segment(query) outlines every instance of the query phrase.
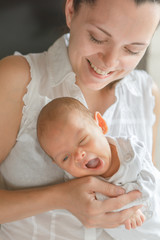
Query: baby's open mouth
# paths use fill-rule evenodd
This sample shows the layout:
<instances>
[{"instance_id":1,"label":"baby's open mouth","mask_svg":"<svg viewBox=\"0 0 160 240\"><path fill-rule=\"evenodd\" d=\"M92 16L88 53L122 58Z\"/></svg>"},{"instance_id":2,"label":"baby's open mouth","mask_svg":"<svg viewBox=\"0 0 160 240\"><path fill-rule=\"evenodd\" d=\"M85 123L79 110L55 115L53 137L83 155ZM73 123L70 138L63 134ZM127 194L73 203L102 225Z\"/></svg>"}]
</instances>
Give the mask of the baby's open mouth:
<instances>
[{"instance_id":1,"label":"baby's open mouth","mask_svg":"<svg viewBox=\"0 0 160 240\"><path fill-rule=\"evenodd\" d=\"M88 168L99 168L97 167L101 166L101 164L102 164L100 159L99 158L96 158L89 160L87 164L85 166Z\"/></svg>"}]
</instances>

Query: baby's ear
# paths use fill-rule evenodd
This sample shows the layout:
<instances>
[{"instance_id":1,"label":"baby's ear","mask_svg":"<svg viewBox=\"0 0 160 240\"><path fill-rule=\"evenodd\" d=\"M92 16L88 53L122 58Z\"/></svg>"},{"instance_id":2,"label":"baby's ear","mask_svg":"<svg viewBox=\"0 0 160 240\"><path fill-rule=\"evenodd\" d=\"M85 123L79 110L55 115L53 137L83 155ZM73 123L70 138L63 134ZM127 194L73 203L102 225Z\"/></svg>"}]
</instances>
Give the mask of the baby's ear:
<instances>
[{"instance_id":1,"label":"baby's ear","mask_svg":"<svg viewBox=\"0 0 160 240\"><path fill-rule=\"evenodd\" d=\"M106 134L108 130L108 129L107 125L105 121L99 112L95 112L94 117L95 120L99 127L101 127L103 134Z\"/></svg>"}]
</instances>

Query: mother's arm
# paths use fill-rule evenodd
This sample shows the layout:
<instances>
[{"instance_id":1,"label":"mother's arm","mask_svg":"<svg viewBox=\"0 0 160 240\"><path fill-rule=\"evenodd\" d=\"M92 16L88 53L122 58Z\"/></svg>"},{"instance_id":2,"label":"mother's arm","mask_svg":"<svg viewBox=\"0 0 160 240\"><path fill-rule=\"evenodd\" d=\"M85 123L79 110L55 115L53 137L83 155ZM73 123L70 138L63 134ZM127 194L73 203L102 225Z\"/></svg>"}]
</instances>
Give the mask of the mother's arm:
<instances>
[{"instance_id":1,"label":"mother's arm","mask_svg":"<svg viewBox=\"0 0 160 240\"><path fill-rule=\"evenodd\" d=\"M113 210L120 208L139 197L139 192L133 192L109 199L102 202L95 199L95 192L98 191L109 196L119 196L118 191L119 187L105 183L93 177L88 177L72 180L70 182L44 187L10 191L0 189L0 223L3 223L17 220L35 215L47 211L54 209L66 209L72 213L85 225L89 227L115 227L121 224L133 214L137 207L132 208L118 213L109 213ZM16 143L16 139L20 126L22 115L23 101L23 97L27 90L27 86L31 79L29 66L25 58L18 56L11 56L0 61L0 162L4 161L7 156Z\"/></svg>"},{"instance_id":2,"label":"mother's arm","mask_svg":"<svg viewBox=\"0 0 160 240\"><path fill-rule=\"evenodd\" d=\"M7 57L0 61L0 163L4 160L16 142L16 137L19 129L22 116L22 111L23 103L22 99L26 91L26 87L30 80L29 67L27 63L23 57L17 56L10 56L12 57Z\"/></svg>"}]
</instances>

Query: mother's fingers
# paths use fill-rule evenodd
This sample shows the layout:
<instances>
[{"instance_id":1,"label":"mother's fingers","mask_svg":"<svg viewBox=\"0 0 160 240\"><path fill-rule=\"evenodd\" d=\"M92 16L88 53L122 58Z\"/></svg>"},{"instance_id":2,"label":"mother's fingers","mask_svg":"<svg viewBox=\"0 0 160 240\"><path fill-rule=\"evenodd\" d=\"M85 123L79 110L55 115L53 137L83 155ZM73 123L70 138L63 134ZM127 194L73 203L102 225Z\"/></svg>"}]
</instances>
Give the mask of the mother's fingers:
<instances>
[{"instance_id":1,"label":"mother's fingers","mask_svg":"<svg viewBox=\"0 0 160 240\"><path fill-rule=\"evenodd\" d=\"M125 221L131 217L138 209L142 207L141 205L137 205L139 206L135 206L128 209L123 210L118 212L114 212L106 213L103 220L104 220L103 227L104 228L114 228L119 226L125 223ZM102 222L100 225L102 226ZM109 218L109 222L108 220ZM97 227L99 227L98 225Z\"/></svg>"},{"instance_id":2,"label":"mother's fingers","mask_svg":"<svg viewBox=\"0 0 160 240\"><path fill-rule=\"evenodd\" d=\"M135 191L130 192L119 196L114 198L110 198L103 201L97 201L98 207L98 209L101 209L101 213L104 212L108 212L120 209L126 205L130 203L140 197L141 197L141 193L139 191L135 190Z\"/></svg>"},{"instance_id":3,"label":"mother's fingers","mask_svg":"<svg viewBox=\"0 0 160 240\"><path fill-rule=\"evenodd\" d=\"M127 209L117 212L109 212L104 214L96 215L98 216L93 216L87 219L87 221L85 221L85 226L88 228L114 228L119 226L123 224L125 224L126 220L130 218L137 210L137 209L141 207L141 205L137 206L135 206L131 208Z\"/></svg>"},{"instance_id":4,"label":"mother's fingers","mask_svg":"<svg viewBox=\"0 0 160 240\"><path fill-rule=\"evenodd\" d=\"M129 218L136 211L138 207L135 207L120 211L114 212L113 211L117 210L123 207L136 199L142 195L137 191L133 191L129 193L120 195L116 194L118 187L100 180L94 177L83 177L85 178L75 179L63 184L63 192L67 196L63 202L64 206L63 208L68 210L80 220L84 225L88 227L111 228L116 227L122 224L124 224L125 220ZM98 192L107 195L117 196L117 197L109 198L103 201L97 200L95 192Z\"/></svg>"},{"instance_id":5,"label":"mother's fingers","mask_svg":"<svg viewBox=\"0 0 160 240\"><path fill-rule=\"evenodd\" d=\"M89 178L88 179L92 182L91 185L92 185L95 192L98 192L107 196L110 197L118 196L125 193L125 191L122 187L114 185L115 184L108 183L104 181L97 178L91 178L93 177Z\"/></svg>"}]
</instances>

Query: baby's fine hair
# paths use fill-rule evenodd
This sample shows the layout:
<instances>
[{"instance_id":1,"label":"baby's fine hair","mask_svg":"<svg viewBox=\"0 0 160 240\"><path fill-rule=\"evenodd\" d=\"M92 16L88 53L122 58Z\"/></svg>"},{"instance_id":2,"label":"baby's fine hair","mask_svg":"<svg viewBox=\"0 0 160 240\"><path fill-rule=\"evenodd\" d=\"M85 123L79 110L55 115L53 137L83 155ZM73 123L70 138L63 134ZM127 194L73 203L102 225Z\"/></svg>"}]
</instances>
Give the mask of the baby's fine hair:
<instances>
[{"instance_id":1,"label":"baby's fine hair","mask_svg":"<svg viewBox=\"0 0 160 240\"><path fill-rule=\"evenodd\" d=\"M72 111L72 110L76 110L83 114L84 116L93 121L93 114L79 101L71 97L61 97L53 100L43 107L38 117L37 124L37 131L38 137L42 136L45 131L47 127L47 123L51 122L55 122L60 121L65 122L68 118L68 113Z\"/></svg>"},{"instance_id":2,"label":"baby's fine hair","mask_svg":"<svg viewBox=\"0 0 160 240\"><path fill-rule=\"evenodd\" d=\"M86 3L92 5L93 5L99 0L73 0L73 3L75 11L78 11L81 3ZM137 5L137 6L147 2L153 3L157 3L160 4L160 0L131 0L129 1L134 1Z\"/></svg>"}]
</instances>

